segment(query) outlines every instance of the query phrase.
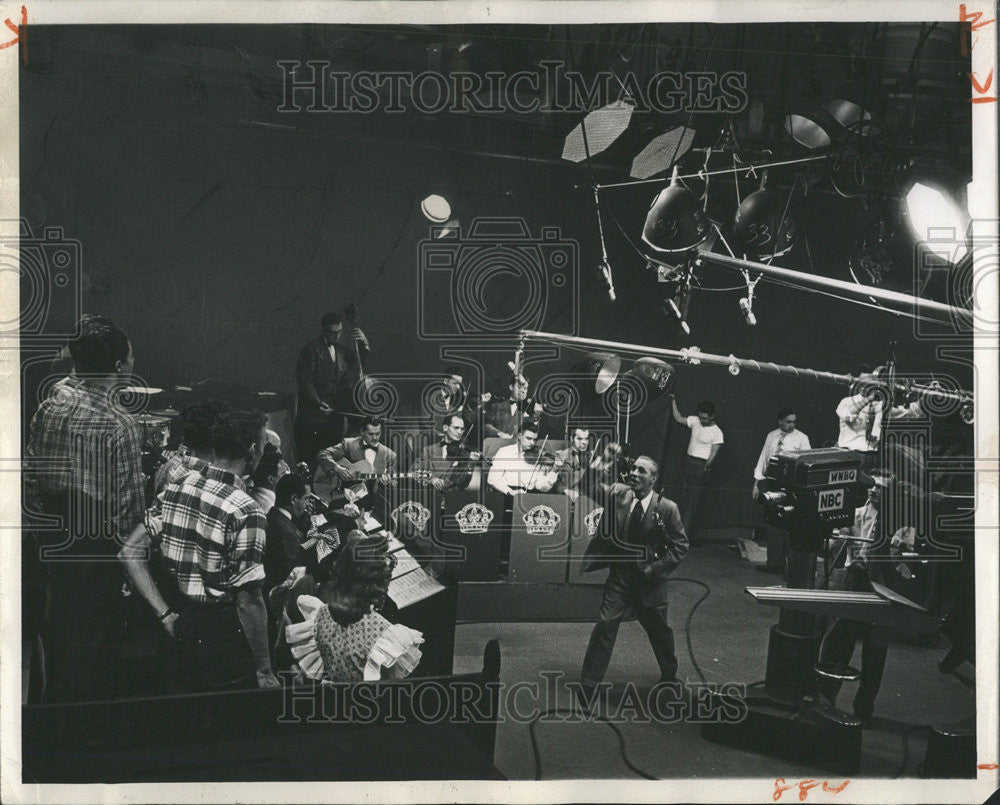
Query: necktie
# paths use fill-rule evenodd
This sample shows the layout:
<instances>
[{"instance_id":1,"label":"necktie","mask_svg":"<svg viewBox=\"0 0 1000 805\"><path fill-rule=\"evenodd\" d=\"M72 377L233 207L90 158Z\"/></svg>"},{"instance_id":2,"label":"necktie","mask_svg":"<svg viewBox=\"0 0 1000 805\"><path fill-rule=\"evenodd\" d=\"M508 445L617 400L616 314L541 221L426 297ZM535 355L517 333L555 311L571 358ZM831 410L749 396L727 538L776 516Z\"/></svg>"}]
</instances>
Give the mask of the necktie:
<instances>
[{"instance_id":1,"label":"necktie","mask_svg":"<svg viewBox=\"0 0 1000 805\"><path fill-rule=\"evenodd\" d=\"M872 449L876 441L874 437L874 431L877 414L874 400L867 408L866 436L867 448Z\"/></svg>"},{"instance_id":2,"label":"necktie","mask_svg":"<svg viewBox=\"0 0 1000 805\"><path fill-rule=\"evenodd\" d=\"M786 435L782 430L779 436L776 448L776 455L780 455L782 453L783 445Z\"/></svg>"},{"instance_id":3,"label":"necktie","mask_svg":"<svg viewBox=\"0 0 1000 805\"><path fill-rule=\"evenodd\" d=\"M641 529L644 513L641 503L637 502L633 509L626 528L626 538L628 543L637 545L640 541Z\"/></svg>"}]
</instances>

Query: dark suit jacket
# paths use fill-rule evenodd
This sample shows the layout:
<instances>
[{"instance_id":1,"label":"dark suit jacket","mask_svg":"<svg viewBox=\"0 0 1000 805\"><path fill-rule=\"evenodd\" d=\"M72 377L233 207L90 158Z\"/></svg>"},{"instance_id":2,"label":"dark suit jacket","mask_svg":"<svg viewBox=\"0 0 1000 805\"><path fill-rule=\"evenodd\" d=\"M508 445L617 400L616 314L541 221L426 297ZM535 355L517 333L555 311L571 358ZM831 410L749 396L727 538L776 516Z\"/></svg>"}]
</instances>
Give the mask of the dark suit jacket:
<instances>
[{"instance_id":1,"label":"dark suit jacket","mask_svg":"<svg viewBox=\"0 0 1000 805\"><path fill-rule=\"evenodd\" d=\"M300 351L296 366L296 375L298 390L297 423L322 424L330 421L319 409L320 402L325 402L337 410L343 410L351 404L351 387L358 377L358 368L353 349L350 345L336 344L337 362L331 358L328 347L322 335L306 344ZM361 347L362 360L367 356L367 348Z\"/></svg>"},{"instance_id":2,"label":"dark suit jacket","mask_svg":"<svg viewBox=\"0 0 1000 805\"><path fill-rule=\"evenodd\" d=\"M654 491L644 516L638 545L627 544L627 525L634 494L626 484L614 484L597 534L588 546L585 555L591 559L584 566L585 572L611 566L633 574L638 582L643 603L647 606L659 606L667 602L667 576L679 564L688 551L689 545L677 504ZM644 564L651 568L650 575L642 575L639 571Z\"/></svg>"},{"instance_id":3,"label":"dark suit jacket","mask_svg":"<svg viewBox=\"0 0 1000 805\"><path fill-rule=\"evenodd\" d=\"M326 469L330 469L332 464L342 459L354 463L365 459L365 447L360 437L348 437L337 444L321 451L317 457L319 464ZM377 447L373 469L375 473L391 473L396 472L397 456L393 450L380 443Z\"/></svg>"},{"instance_id":4,"label":"dark suit jacket","mask_svg":"<svg viewBox=\"0 0 1000 805\"><path fill-rule=\"evenodd\" d=\"M465 489L469 485L472 475L472 467L469 458L469 450L463 447L460 456L456 457L443 458L441 454L442 442L438 441L424 447L418 455L410 470L427 470L431 472L433 477L445 478L449 481L445 491Z\"/></svg>"},{"instance_id":5,"label":"dark suit jacket","mask_svg":"<svg viewBox=\"0 0 1000 805\"><path fill-rule=\"evenodd\" d=\"M265 582L265 589L269 590L284 581L293 567L307 565L306 555L301 546L303 536L291 519L274 506L268 513L267 518L266 539L264 556Z\"/></svg>"}]
</instances>

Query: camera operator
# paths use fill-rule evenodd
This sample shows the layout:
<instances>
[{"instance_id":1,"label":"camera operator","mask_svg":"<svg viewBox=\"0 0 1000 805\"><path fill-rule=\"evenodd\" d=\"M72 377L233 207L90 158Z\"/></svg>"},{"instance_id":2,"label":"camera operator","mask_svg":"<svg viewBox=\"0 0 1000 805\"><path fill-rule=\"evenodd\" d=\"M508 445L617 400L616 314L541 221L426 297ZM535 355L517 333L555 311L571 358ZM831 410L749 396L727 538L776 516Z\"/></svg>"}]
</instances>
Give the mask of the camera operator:
<instances>
[{"instance_id":1,"label":"camera operator","mask_svg":"<svg viewBox=\"0 0 1000 805\"><path fill-rule=\"evenodd\" d=\"M914 528L905 526L892 531L885 514L893 509L888 504L895 496L905 494L890 473L876 470L871 473L874 482L865 505L856 509L853 527L835 534L841 538L847 538L840 555L831 561L835 565L843 559L844 567L831 576L831 589L855 592L872 592L872 578L878 581L881 575L879 567L872 565L871 555L883 542L884 535L891 533L890 552L895 555L903 545L912 549L915 535ZM821 647L820 660L821 665L844 667L849 666L858 640L862 640L862 650L860 684L853 703L854 713L866 727L870 724L874 710L874 702L880 687L886 660L889 633L887 628L844 618L836 618L826 634ZM821 683L820 694L834 705L842 683L825 677Z\"/></svg>"}]
</instances>

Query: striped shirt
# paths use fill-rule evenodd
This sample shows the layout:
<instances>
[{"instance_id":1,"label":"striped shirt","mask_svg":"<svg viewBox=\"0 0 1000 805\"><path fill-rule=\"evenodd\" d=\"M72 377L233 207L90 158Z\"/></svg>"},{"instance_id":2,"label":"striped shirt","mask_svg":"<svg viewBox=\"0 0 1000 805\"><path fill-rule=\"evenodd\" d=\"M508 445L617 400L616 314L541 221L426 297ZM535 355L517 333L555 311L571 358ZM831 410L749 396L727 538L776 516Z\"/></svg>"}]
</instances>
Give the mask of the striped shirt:
<instances>
[{"instance_id":1,"label":"striped shirt","mask_svg":"<svg viewBox=\"0 0 1000 805\"><path fill-rule=\"evenodd\" d=\"M245 492L242 481L233 474L206 463L198 472L190 472L179 481L167 486L162 493L162 533L155 543L163 558L165 567L185 597L200 603L231 600L234 592L243 587L251 588L263 582L265 576L263 562L266 537L266 520L257 503Z\"/></svg>"},{"instance_id":2,"label":"striped shirt","mask_svg":"<svg viewBox=\"0 0 1000 805\"><path fill-rule=\"evenodd\" d=\"M42 402L32 420L26 452L26 479L29 494L39 494L44 497L57 497L78 492L100 502L114 526L114 537L122 539L142 520L144 509L144 481L141 469L142 428L138 421L119 404L115 390L88 380L75 377L68 377L55 386L50 396Z\"/></svg>"}]
</instances>

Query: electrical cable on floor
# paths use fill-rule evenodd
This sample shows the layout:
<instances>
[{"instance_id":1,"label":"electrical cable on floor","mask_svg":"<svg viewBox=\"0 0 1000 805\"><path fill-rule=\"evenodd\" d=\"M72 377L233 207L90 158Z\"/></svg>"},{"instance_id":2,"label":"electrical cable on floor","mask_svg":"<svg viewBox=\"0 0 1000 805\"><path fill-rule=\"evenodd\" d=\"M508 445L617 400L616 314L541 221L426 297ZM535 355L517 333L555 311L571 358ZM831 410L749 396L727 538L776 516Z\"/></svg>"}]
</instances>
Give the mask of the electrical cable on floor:
<instances>
[{"instance_id":1,"label":"electrical cable on floor","mask_svg":"<svg viewBox=\"0 0 1000 805\"><path fill-rule=\"evenodd\" d=\"M539 719L547 715L559 714L572 716L580 712L577 708L551 708L535 716L529 724L529 734L536 767L535 780L538 781L542 780L542 762L535 728ZM647 780L657 780L661 779L645 771L634 764L628 756L626 741L624 735L618 726L606 718L596 716L591 719L606 724L614 731L618 738L620 754L624 763L633 773Z\"/></svg>"},{"instance_id":2,"label":"electrical cable on floor","mask_svg":"<svg viewBox=\"0 0 1000 805\"><path fill-rule=\"evenodd\" d=\"M705 583L699 580L682 577L671 577L668 581L692 583L703 588L705 592L692 606L686 618L684 627L687 649L692 665L702 683L707 683L705 676L695 658L692 646L690 626L695 612L701 604L711 593L711 588ZM535 780L542 780L542 761L536 731L536 723L544 716L557 714L574 715L579 711L575 708L550 708L534 717L529 724L529 735L536 768ZM625 736L617 725L602 717L594 717L593 720L607 724L618 737L620 754L624 763L633 773L647 780L657 780L661 779L639 768L629 759Z\"/></svg>"}]
</instances>

